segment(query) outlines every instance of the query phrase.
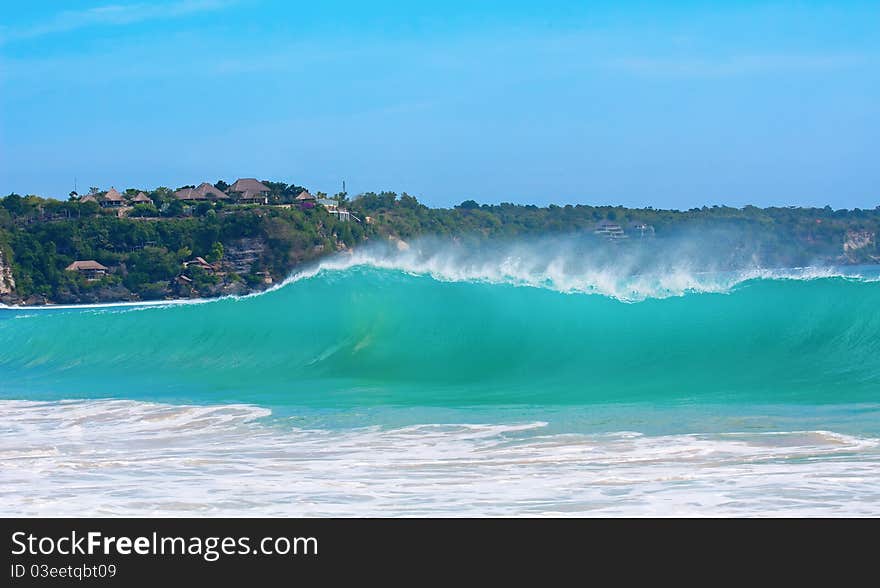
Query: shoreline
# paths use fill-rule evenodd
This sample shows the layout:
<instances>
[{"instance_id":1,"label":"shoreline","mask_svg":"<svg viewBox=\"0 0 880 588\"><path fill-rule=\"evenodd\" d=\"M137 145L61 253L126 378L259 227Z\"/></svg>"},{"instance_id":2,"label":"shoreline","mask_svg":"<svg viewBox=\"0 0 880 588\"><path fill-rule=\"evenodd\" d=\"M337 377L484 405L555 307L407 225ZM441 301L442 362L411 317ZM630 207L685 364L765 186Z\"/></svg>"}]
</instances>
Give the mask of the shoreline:
<instances>
[{"instance_id":1,"label":"shoreline","mask_svg":"<svg viewBox=\"0 0 880 588\"><path fill-rule=\"evenodd\" d=\"M156 306L198 304L230 298L241 298L251 296L269 291L271 288L249 290L239 294L223 294L207 297L180 297L157 300L111 300L87 303L59 303L48 300L41 304L7 304L0 301L0 310L8 309L12 310L21 309L34 310L96 308L104 308L138 306Z\"/></svg>"}]
</instances>

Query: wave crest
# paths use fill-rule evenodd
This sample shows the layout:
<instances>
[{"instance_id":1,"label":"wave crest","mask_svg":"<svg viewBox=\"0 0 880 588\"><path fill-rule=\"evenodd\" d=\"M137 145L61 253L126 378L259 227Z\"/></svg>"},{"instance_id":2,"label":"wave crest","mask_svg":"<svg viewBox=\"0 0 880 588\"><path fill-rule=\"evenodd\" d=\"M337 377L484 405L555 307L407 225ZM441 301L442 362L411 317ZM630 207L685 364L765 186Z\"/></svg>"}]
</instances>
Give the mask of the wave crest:
<instances>
[{"instance_id":1,"label":"wave crest","mask_svg":"<svg viewBox=\"0 0 880 588\"><path fill-rule=\"evenodd\" d=\"M649 256L635 252L618 252L613 255L598 255L585 252L572 241L554 240L474 250L435 241L421 241L402 249L383 247L369 247L329 258L307 269L296 272L272 290L330 272L342 272L356 268L369 268L398 271L417 276L428 276L440 282L475 282L541 288L568 294L596 294L627 302L637 302L649 299L661 299L695 293L727 293L742 284L755 280L808 280L834 278L873 282L877 277L866 276L866 268L842 268L819 266L777 269L752 265L748 267L719 269L705 263L669 252L661 256Z\"/></svg>"}]
</instances>

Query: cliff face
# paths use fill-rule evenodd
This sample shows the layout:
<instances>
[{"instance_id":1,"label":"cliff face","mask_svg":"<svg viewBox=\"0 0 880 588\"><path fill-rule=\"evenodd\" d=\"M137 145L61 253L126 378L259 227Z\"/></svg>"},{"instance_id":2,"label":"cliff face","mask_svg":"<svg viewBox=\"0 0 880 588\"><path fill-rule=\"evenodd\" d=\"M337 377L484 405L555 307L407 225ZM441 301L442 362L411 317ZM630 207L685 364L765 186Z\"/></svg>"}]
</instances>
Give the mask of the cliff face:
<instances>
[{"instance_id":1,"label":"cliff face","mask_svg":"<svg viewBox=\"0 0 880 588\"><path fill-rule=\"evenodd\" d=\"M4 253L2 249L0 249L0 295L12 294L15 288L15 282L13 276L10 262L4 257Z\"/></svg>"},{"instance_id":2,"label":"cliff face","mask_svg":"<svg viewBox=\"0 0 880 588\"><path fill-rule=\"evenodd\" d=\"M862 230L847 230L843 247L845 257L848 261L855 262L877 262L877 256L875 255L876 233L872 231Z\"/></svg>"},{"instance_id":3,"label":"cliff face","mask_svg":"<svg viewBox=\"0 0 880 588\"><path fill-rule=\"evenodd\" d=\"M867 231L847 230L846 237L844 244L844 252L854 251L855 250L873 246L875 242L875 232Z\"/></svg>"},{"instance_id":4,"label":"cliff face","mask_svg":"<svg viewBox=\"0 0 880 588\"><path fill-rule=\"evenodd\" d=\"M236 241L224 244L224 261L229 268L233 271L240 274L244 274L249 272L254 263L260 259L266 249L266 244L261 238L243 238Z\"/></svg>"}]
</instances>

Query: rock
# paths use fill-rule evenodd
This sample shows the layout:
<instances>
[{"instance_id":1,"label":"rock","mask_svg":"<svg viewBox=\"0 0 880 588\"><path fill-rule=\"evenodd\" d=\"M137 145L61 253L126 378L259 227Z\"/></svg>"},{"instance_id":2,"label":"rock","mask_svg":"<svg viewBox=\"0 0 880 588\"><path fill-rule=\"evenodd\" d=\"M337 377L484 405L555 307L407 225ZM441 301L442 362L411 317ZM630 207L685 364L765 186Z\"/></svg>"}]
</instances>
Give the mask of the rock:
<instances>
[{"instance_id":1,"label":"rock","mask_svg":"<svg viewBox=\"0 0 880 588\"><path fill-rule=\"evenodd\" d=\"M244 238L224 245L224 255L223 263L224 267L233 272L241 274L248 273L256 262L260 259L266 249L266 244L262 239L256 238Z\"/></svg>"},{"instance_id":2,"label":"rock","mask_svg":"<svg viewBox=\"0 0 880 588\"><path fill-rule=\"evenodd\" d=\"M105 302L113 302L129 300L131 299L131 292L123 286L119 285L109 286L100 288L95 294L96 301Z\"/></svg>"},{"instance_id":3,"label":"rock","mask_svg":"<svg viewBox=\"0 0 880 588\"><path fill-rule=\"evenodd\" d=\"M222 295L229 295L238 296L246 294L248 291L247 287L241 282L233 282L224 286L222 290Z\"/></svg>"},{"instance_id":4,"label":"rock","mask_svg":"<svg viewBox=\"0 0 880 588\"><path fill-rule=\"evenodd\" d=\"M45 305L47 302L45 296L35 294L28 297L23 303L27 306L38 306Z\"/></svg>"},{"instance_id":5,"label":"rock","mask_svg":"<svg viewBox=\"0 0 880 588\"><path fill-rule=\"evenodd\" d=\"M0 295L9 295L13 293L15 289L15 282L12 273L11 265L6 259L2 250L0 250Z\"/></svg>"},{"instance_id":6,"label":"rock","mask_svg":"<svg viewBox=\"0 0 880 588\"><path fill-rule=\"evenodd\" d=\"M391 241L393 241L398 251L406 251L410 249L409 244L405 241L401 239L394 237L389 237Z\"/></svg>"},{"instance_id":7,"label":"rock","mask_svg":"<svg viewBox=\"0 0 880 588\"><path fill-rule=\"evenodd\" d=\"M0 295L0 305L11 306L18 305L22 303L22 301L20 297L13 294L9 294L7 295Z\"/></svg>"}]
</instances>

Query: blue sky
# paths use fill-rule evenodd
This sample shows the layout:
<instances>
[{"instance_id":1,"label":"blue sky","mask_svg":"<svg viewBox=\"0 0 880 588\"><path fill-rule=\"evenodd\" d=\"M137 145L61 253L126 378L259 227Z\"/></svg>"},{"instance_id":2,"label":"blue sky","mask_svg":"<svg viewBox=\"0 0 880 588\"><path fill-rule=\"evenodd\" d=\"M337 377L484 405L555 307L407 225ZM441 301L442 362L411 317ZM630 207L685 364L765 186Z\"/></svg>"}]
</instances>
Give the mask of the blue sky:
<instances>
[{"instance_id":1,"label":"blue sky","mask_svg":"<svg viewBox=\"0 0 880 588\"><path fill-rule=\"evenodd\" d=\"M252 176L289 182L332 193L346 180L349 193L384 189L406 191L435 206L448 206L470 197L481 202L593 203L680 208L711 204L802 205L873 208L880 199L880 2L542 2L446 0L442 2L227 0L96 1L92 2L37 1L4 6L0 30L0 191L67 197L76 176L79 188L171 186Z\"/></svg>"}]
</instances>

